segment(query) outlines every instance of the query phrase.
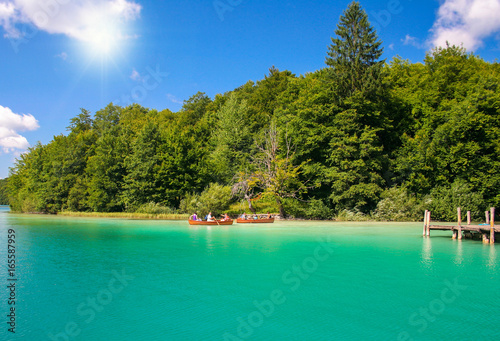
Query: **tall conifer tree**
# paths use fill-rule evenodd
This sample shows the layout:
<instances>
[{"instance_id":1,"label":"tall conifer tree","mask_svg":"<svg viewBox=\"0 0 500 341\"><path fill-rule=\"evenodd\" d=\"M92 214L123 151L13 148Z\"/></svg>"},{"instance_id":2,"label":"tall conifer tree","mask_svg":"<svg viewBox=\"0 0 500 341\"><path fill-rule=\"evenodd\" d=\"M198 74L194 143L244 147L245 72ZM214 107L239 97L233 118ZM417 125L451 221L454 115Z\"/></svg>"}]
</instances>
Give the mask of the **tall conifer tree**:
<instances>
[{"instance_id":1,"label":"tall conifer tree","mask_svg":"<svg viewBox=\"0 0 500 341\"><path fill-rule=\"evenodd\" d=\"M378 87L380 71L385 60L378 61L383 52L382 43L378 38L375 30L370 24L366 13L357 1L353 1L344 12L335 31L336 38L331 37L332 43L328 48L328 54L325 63L332 68L335 81L338 84L341 97L351 97L355 92L360 91L367 95L371 94Z\"/></svg>"}]
</instances>

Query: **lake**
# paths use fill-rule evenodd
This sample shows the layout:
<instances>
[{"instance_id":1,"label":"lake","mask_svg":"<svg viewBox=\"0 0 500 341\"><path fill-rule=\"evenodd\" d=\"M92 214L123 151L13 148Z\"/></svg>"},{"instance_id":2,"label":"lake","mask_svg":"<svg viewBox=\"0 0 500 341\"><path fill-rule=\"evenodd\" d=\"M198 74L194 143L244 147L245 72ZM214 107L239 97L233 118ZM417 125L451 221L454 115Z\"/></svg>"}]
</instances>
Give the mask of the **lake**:
<instances>
[{"instance_id":1,"label":"lake","mask_svg":"<svg viewBox=\"0 0 500 341\"><path fill-rule=\"evenodd\" d=\"M500 310L500 248L468 240L452 240L450 232L432 232L431 238L422 238L422 223L361 223L288 221L259 225L244 224L228 226L192 227L184 221L154 221L64 217L9 214L4 206L0 211L0 281L1 340L362 340L499 340L498 317ZM15 270L8 272L9 234L15 236ZM15 300L14 334L9 332L10 308ZM14 290L7 287L14 281Z\"/></svg>"}]
</instances>

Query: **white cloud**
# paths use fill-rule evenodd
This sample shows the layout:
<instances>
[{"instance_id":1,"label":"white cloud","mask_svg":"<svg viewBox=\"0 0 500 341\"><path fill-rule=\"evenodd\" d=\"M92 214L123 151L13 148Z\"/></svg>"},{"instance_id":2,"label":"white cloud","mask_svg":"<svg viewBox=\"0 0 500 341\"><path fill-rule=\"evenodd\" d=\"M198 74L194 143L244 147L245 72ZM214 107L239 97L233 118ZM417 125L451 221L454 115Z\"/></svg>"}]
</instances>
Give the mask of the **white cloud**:
<instances>
[{"instance_id":1,"label":"white cloud","mask_svg":"<svg viewBox=\"0 0 500 341\"><path fill-rule=\"evenodd\" d=\"M67 59L68 55L66 52L61 52L61 53L56 55L56 57L58 57L65 61Z\"/></svg>"},{"instance_id":2,"label":"white cloud","mask_svg":"<svg viewBox=\"0 0 500 341\"><path fill-rule=\"evenodd\" d=\"M26 138L17 132L20 131L35 130L39 128L38 121L30 114L22 114L22 115L14 113L11 109L0 105L0 146L4 153L17 152L20 150L25 150L30 146Z\"/></svg>"},{"instance_id":3,"label":"white cloud","mask_svg":"<svg viewBox=\"0 0 500 341\"><path fill-rule=\"evenodd\" d=\"M126 34L125 23L138 18L142 7L134 1L119 0L7 0L0 3L0 25L4 28L6 37L13 38L19 38L22 34L15 28L15 24L31 24L39 29L52 34L62 34L81 41L90 42L100 42L103 38L121 40L134 37Z\"/></svg>"},{"instance_id":4,"label":"white cloud","mask_svg":"<svg viewBox=\"0 0 500 341\"><path fill-rule=\"evenodd\" d=\"M19 37L19 31L14 27L13 23L15 20L16 14L15 7L13 3L8 3L0 2L0 26L4 27L5 32L4 37L8 37L17 38Z\"/></svg>"},{"instance_id":5,"label":"white cloud","mask_svg":"<svg viewBox=\"0 0 500 341\"><path fill-rule=\"evenodd\" d=\"M432 34L431 41L434 46L446 46L447 41L453 45L462 45L469 50L475 50L483 45L483 40L488 37L500 32L500 0L445 0L441 5L438 11L438 16L431 30Z\"/></svg>"},{"instance_id":6,"label":"white cloud","mask_svg":"<svg viewBox=\"0 0 500 341\"><path fill-rule=\"evenodd\" d=\"M141 81L143 80L140 74L137 70L133 69L132 74L130 76L131 79L135 81Z\"/></svg>"},{"instance_id":7,"label":"white cloud","mask_svg":"<svg viewBox=\"0 0 500 341\"><path fill-rule=\"evenodd\" d=\"M166 94L168 100L169 100L174 103L179 104L183 104L183 101L179 100L177 97L172 94L168 93L170 94Z\"/></svg>"},{"instance_id":8,"label":"white cloud","mask_svg":"<svg viewBox=\"0 0 500 341\"><path fill-rule=\"evenodd\" d=\"M132 20L136 19L139 15L141 8L142 7L138 4L133 2L131 2L124 0L115 0L110 3L110 7L112 11L113 12L119 15L124 17L127 20Z\"/></svg>"},{"instance_id":9,"label":"white cloud","mask_svg":"<svg viewBox=\"0 0 500 341\"><path fill-rule=\"evenodd\" d=\"M427 47L423 44L419 42L418 38L410 36L411 35L407 34L404 39L401 40L404 46L405 45L410 45L420 49L420 48L424 48Z\"/></svg>"}]
</instances>

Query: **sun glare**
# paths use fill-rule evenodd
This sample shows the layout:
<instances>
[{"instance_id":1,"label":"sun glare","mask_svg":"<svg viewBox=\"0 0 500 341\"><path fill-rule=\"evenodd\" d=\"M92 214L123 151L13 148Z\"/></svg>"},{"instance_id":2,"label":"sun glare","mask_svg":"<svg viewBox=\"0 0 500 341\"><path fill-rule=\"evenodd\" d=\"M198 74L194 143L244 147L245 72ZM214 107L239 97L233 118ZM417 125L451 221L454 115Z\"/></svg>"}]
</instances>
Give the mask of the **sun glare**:
<instances>
[{"instance_id":1,"label":"sun glare","mask_svg":"<svg viewBox=\"0 0 500 341\"><path fill-rule=\"evenodd\" d=\"M119 42L120 38L118 33L119 31L112 25L100 25L99 27L93 28L91 32L89 32L87 43L89 51L93 57L111 57L119 48Z\"/></svg>"},{"instance_id":2,"label":"sun glare","mask_svg":"<svg viewBox=\"0 0 500 341\"><path fill-rule=\"evenodd\" d=\"M109 55L116 48L116 44L115 39L116 39L110 31L105 30L99 34L96 34L89 43L93 46L93 53L101 55Z\"/></svg>"}]
</instances>

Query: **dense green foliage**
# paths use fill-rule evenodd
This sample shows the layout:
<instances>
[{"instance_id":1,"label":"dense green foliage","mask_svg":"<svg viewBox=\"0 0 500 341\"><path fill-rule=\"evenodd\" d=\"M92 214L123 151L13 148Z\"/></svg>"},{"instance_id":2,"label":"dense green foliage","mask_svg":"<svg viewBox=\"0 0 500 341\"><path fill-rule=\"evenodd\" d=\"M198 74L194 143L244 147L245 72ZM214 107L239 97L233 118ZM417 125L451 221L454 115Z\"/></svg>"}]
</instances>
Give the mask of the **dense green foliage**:
<instances>
[{"instance_id":1,"label":"dense green foliage","mask_svg":"<svg viewBox=\"0 0 500 341\"><path fill-rule=\"evenodd\" d=\"M9 203L9 201L7 191L7 179L0 179L0 205L8 205Z\"/></svg>"},{"instance_id":2,"label":"dense green foliage","mask_svg":"<svg viewBox=\"0 0 500 341\"><path fill-rule=\"evenodd\" d=\"M489 206L500 206L500 64L487 62L459 47L436 48L428 52L423 64L395 58L388 63L381 61L382 46L359 4L355 2L344 12L327 53L326 68L300 76L272 67L263 79L255 83L251 81L232 91L211 98L200 92L186 101L178 113L144 108L136 104L126 107L110 105L91 116L84 108L70 123L68 135L58 135L47 145L37 144L19 158L8 179L9 200L13 210L28 212L57 212L63 210L105 212L175 212L204 214L210 210L219 213L238 206L241 211L250 205L306 218L409 220L419 219L424 209L432 209L434 219L454 219L457 205L471 211L477 220Z\"/></svg>"}]
</instances>

